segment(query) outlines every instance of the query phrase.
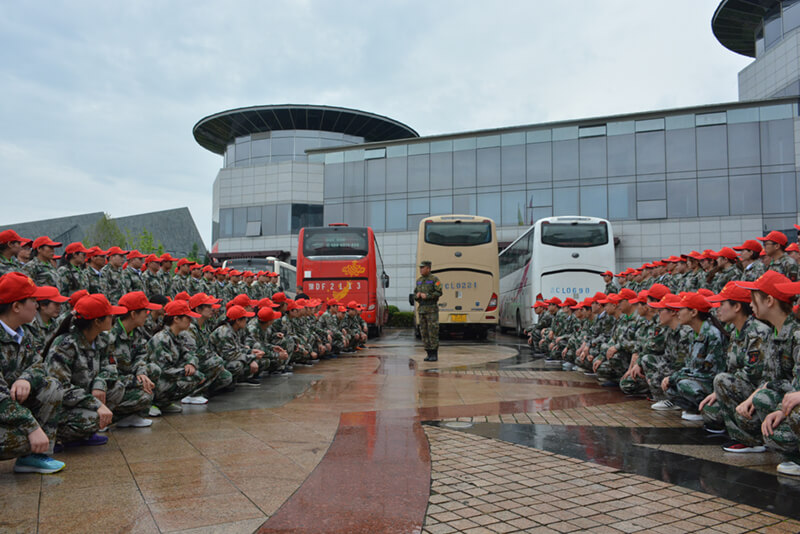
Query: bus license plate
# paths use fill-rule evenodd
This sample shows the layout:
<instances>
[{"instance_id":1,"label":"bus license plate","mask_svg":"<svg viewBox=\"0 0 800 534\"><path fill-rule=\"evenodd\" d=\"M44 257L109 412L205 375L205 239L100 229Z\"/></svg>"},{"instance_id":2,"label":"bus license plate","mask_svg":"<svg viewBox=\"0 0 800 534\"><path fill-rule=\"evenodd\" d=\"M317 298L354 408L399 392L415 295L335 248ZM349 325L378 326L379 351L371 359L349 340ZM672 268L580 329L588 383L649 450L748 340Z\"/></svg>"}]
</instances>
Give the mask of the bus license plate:
<instances>
[{"instance_id":1,"label":"bus license plate","mask_svg":"<svg viewBox=\"0 0 800 534\"><path fill-rule=\"evenodd\" d=\"M452 322L466 322L467 320L467 315L465 314L452 314L451 313L450 318Z\"/></svg>"}]
</instances>

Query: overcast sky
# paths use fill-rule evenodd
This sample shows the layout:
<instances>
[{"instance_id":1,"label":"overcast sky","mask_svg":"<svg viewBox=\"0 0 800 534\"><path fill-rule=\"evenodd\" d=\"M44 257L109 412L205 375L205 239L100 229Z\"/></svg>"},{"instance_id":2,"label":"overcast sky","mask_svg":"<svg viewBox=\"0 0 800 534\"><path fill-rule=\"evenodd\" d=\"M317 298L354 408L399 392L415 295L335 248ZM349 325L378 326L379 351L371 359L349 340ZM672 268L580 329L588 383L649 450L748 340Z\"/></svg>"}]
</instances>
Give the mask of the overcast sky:
<instances>
[{"instance_id":1,"label":"overcast sky","mask_svg":"<svg viewBox=\"0 0 800 534\"><path fill-rule=\"evenodd\" d=\"M293 103L350 107L392 117L427 135L733 101L737 100L737 73L751 61L722 47L713 36L709 23L719 0L450 1L252 1L20 2L0 2L0 49L0 173L13 194L5 196L0 225L102 210L116 217L188 205L206 244L210 248L212 184L223 158L201 148L192 137L192 126L205 116L236 107Z\"/></svg>"}]
</instances>

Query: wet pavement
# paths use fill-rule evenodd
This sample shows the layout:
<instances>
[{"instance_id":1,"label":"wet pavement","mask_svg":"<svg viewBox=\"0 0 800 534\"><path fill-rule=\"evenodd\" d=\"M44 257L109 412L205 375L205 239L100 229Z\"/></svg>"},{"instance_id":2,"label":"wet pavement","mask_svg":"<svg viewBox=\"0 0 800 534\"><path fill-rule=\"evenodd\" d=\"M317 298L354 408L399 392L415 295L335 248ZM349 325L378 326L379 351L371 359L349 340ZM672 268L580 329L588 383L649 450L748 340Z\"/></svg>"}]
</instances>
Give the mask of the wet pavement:
<instances>
[{"instance_id":1,"label":"wet pavement","mask_svg":"<svg viewBox=\"0 0 800 534\"><path fill-rule=\"evenodd\" d=\"M67 462L67 470L55 476L19 476L11 473L12 462L0 462L0 531L265 532L561 532L593 529L598 532L673 531L798 531L799 480L775 475L773 455L749 455L747 460L727 454L695 424L681 421L678 413L654 413L645 402L599 386L595 380L580 373L550 370L512 336L493 336L485 343L453 340L442 343L439 363L425 362L422 347L408 331L391 331L355 356L324 361L311 368L300 368L293 377L269 379L260 388L244 388L181 414L161 417L148 429L110 429L108 446L69 451L56 457ZM636 493L615 493L621 486L652 490L653 500L644 503ZM703 505L681 518L688 497ZM547 464L546 476L535 470ZM612 506L604 496L617 495ZM647 504L637 518L634 511Z\"/></svg>"}]
</instances>

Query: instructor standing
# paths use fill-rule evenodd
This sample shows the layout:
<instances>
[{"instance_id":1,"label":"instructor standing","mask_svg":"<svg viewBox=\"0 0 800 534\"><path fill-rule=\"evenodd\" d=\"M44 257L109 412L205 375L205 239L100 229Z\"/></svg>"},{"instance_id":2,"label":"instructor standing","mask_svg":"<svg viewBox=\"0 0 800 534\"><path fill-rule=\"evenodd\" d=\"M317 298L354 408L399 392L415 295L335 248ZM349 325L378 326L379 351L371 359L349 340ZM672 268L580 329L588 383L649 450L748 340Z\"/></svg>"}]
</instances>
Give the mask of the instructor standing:
<instances>
[{"instance_id":1,"label":"instructor standing","mask_svg":"<svg viewBox=\"0 0 800 534\"><path fill-rule=\"evenodd\" d=\"M438 300L442 293L442 286L440 280L435 276L431 274L431 261L425 260L419 264L420 274L416 282L414 299L418 304L418 312L420 333L424 344L427 355L425 361L438 362L439 331L438 308Z\"/></svg>"}]
</instances>

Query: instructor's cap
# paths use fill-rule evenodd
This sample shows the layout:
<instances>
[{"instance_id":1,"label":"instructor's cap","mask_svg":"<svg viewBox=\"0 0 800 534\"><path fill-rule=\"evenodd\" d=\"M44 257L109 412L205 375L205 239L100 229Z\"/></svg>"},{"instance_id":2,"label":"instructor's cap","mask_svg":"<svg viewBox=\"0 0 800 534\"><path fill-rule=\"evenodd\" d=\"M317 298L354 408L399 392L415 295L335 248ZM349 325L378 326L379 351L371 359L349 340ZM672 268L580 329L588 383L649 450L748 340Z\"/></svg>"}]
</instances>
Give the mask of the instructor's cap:
<instances>
[{"instance_id":1,"label":"instructor's cap","mask_svg":"<svg viewBox=\"0 0 800 534\"><path fill-rule=\"evenodd\" d=\"M427 260L424 260L420 262L419 267L431 267L432 265L431 261Z\"/></svg>"}]
</instances>

